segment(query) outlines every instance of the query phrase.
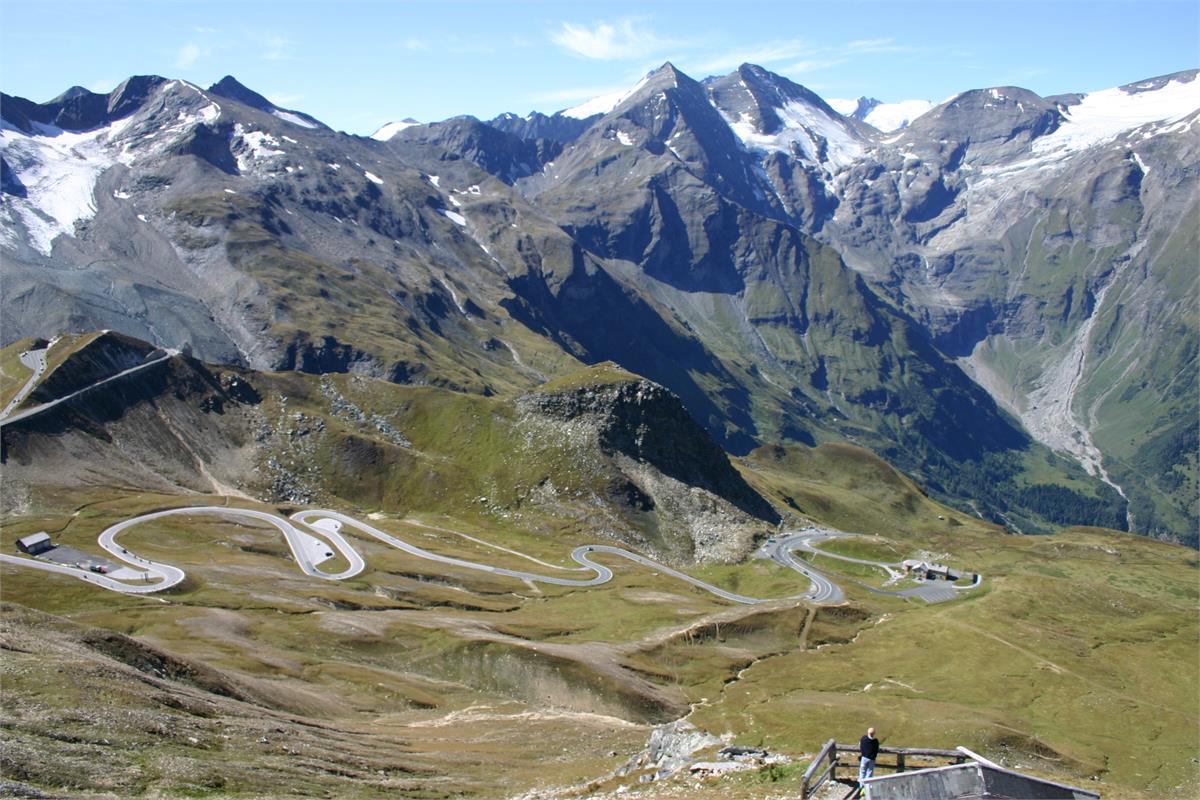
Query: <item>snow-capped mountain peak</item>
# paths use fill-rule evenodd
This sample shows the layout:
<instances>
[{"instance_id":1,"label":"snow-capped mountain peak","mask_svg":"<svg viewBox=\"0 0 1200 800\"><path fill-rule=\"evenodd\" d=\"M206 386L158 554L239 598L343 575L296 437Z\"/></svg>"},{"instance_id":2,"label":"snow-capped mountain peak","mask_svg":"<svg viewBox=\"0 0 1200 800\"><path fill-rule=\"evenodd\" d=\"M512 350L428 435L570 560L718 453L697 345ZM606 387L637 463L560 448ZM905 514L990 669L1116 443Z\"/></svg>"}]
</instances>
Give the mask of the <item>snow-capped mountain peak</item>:
<instances>
[{"instance_id":1,"label":"snow-capped mountain peak","mask_svg":"<svg viewBox=\"0 0 1200 800\"><path fill-rule=\"evenodd\" d=\"M303 128L314 129L325 127L317 120L304 113L278 107L265 97L243 85L232 76L228 75L207 89L212 94L234 100L255 109L272 115L280 119Z\"/></svg>"},{"instance_id":2,"label":"snow-capped mountain peak","mask_svg":"<svg viewBox=\"0 0 1200 800\"><path fill-rule=\"evenodd\" d=\"M855 121L843 117L818 96L806 88L754 65L746 64L727 76L707 80L705 84L709 98L746 149L764 152L798 153L807 161L845 166L861 156L867 137Z\"/></svg>"}]
</instances>

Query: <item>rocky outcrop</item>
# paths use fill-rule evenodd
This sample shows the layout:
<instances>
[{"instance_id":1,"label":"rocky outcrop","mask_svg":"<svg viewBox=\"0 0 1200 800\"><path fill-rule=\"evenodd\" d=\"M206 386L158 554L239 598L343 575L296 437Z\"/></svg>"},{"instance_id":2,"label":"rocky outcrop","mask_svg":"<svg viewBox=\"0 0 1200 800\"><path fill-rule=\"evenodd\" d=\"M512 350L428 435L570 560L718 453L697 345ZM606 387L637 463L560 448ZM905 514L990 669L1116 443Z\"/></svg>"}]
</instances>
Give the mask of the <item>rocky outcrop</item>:
<instances>
[{"instance_id":1,"label":"rocky outcrop","mask_svg":"<svg viewBox=\"0 0 1200 800\"><path fill-rule=\"evenodd\" d=\"M595 425L598 443L602 451L609 454L622 454L636 461L645 463L681 483L712 493L754 517L773 524L779 522L779 515L761 495L751 489L710 435L689 416L678 397L658 384L643 379L583 387L561 392L528 394L520 400L521 407L566 422L589 417Z\"/></svg>"},{"instance_id":2,"label":"rocky outcrop","mask_svg":"<svg viewBox=\"0 0 1200 800\"><path fill-rule=\"evenodd\" d=\"M522 396L517 403L529 426L541 428L543 436L556 436L590 457L605 500L627 510L631 519L642 522L638 530L623 532L669 557L682 560L723 561L738 559L747 552L756 537L781 520L775 509L744 480L712 437L689 416L678 397L654 382L631 376L560 388L554 387Z\"/></svg>"}]
</instances>

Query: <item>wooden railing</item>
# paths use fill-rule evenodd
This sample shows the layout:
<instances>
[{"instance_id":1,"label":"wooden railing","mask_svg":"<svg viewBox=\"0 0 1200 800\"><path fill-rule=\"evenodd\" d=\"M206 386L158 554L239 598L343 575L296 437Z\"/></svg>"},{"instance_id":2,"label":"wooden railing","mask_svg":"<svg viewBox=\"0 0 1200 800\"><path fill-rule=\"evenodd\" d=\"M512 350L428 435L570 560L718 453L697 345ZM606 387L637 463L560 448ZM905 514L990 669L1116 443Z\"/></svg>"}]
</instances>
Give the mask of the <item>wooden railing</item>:
<instances>
[{"instance_id":1,"label":"wooden railing","mask_svg":"<svg viewBox=\"0 0 1200 800\"><path fill-rule=\"evenodd\" d=\"M828 780L837 780L837 768L852 768L850 776L853 780L857 779L859 760L859 746L835 743L831 738L821 749L804 773L801 788L800 800L807 800ZM970 759L965 753L955 750L880 747L879 756L876 761L876 770L890 770L896 772L942 765L947 763L960 764ZM849 759L842 760L838 754L851 754ZM885 760L886 755L894 758Z\"/></svg>"},{"instance_id":2,"label":"wooden railing","mask_svg":"<svg viewBox=\"0 0 1200 800\"><path fill-rule=\"evenodd\" d=\"M803 775L801 790L801 800L806 800L822 786L834 773L838 764L837 751L838 746L835 739L827 741ZM817 772L825 761L829 761L829 764L818 776Z\"/></svg>"}]
</instances>

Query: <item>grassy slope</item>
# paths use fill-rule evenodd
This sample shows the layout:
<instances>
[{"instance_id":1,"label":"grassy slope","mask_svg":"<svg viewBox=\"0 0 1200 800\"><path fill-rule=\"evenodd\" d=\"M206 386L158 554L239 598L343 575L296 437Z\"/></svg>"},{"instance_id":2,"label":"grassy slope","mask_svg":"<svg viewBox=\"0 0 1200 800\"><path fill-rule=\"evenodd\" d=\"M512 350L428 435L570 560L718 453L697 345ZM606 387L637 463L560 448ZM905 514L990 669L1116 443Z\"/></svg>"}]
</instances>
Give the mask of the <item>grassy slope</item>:
<instances>
[{"instance_id":1,"label":"grassy slope","mask_svg":"<svg viewBox=\"0 0 1200 800\"><path fill-rule=\"evenodd\" d=\"M718 702L697 715L695 722L716 730L731 728L744 740L813 750L829 737L849 741L868 723L880 728L888 744L950 747L961 744L1078 781L1098 775L1107 796L1154 797L1195 791L1198 777L1190 755L1196 731L1196 561L1188 551L1139 539L1079 530L1051 538L1007 538L1001 543L987 542L987 535L961 534L955 550L989 576L988 588L977 597L956 604L885 611L850 646L790 653L756 665ZM924 542L938 548L944 538Z\"/></svg>"},{"instance_id":2,"label":"grassy slope","mask_svg":"<svg viewBox=\"0 0 1200 800\"><path fill-rule=\"evenodd\" d=\"M1099 318L1096 331L1097 351L1089 362L1091 382L1083 387L1083 400L1097 421L1094 439L1106 452L1106 464L1118 482L1129 487L1135 523L1140 531L1184 533L1183 541L1197 545L1195 520L1200 513L1200 464L1197 442L1196 410L1200 316L1195 303L1200 294L1200 276L1194 266L1200 242L1200 205L1194 205L1176 230L1151 240L1147 246L1153 257L1154 278L1162 284L1158 301L1168 309L1153 306L1147 323L1157 335L1147 343L1143 324L1126 322L1127 306L1140 309L1148 304L1136 294L1145 281L1139 276L1131 278L1120 299Z\"/></svg>"},{"instance_id":3,"label":"grassy slope","mask_svg":"<svg viewBox=\"0 0 1200 800\"><path fill-rule=\"evenodd\" d=\"M410 372L410 380L485 394L515 392L538 384L538 370L557 375L579 367L579 363L551 342L512 321L501 307L484 297L470 298L475 310L470 315L457 312L431 265L413 262L410 256L397 257L384 247L370 260L351 258L336 263L287 244L265 226L275 211L258 199L216 193L177 201L170 209L197 231L211 232L224 229L229 260L269 290L272 302L270 335L278 341L320 344L323 337L331 337L375 359L387 371L397 366ZM514 362L505 345L506 340L520 352L527 366ZM331 306L350 312L332 317L323 310ZM492 265L478 262L475 266L485 275ZM380 297L398 296L397 302L380 302ZM414 287L410 293L397 288L406 285ZM477 299L485 308L473 305Z\"/></svg>"},{"instance_id":4,"label":"grassy slope","mask_svg":"<svg viewBox=\"0 0 1200 800\"><path fill-rule=\"evenodd\" d=\"M737 463L749 482L783 509L790 509L794 514L814 518L841 530L890 535L900 526L905 530L933 533L966 525L988 528L995 527L960 512L946 508L925 496L913 482L870 451L850 445L822 444L812 449L799 445L760 448Z\"/></svg>"},{"instance_id":5,"label":"grassy slope","mask_svg":"<svg viewBox=\"0 0 1200 800\"><path fill-rule=\"evenodd\" d=\"M852 605L821 611L806 622L788 611L766 626L747 621L711 626L703 619L730 606L652 571L613 560L617 580L586 591L525 584L465 570L449 571L352 535L369 560L369 572L336 586L302 578L272 530L205 519L175 519L129 531L123 540L132 550L183 565L190 579L166 599L117 597L70 579L0 566L0 598L139 638L223 670L273 714L301 715L361 736L386 734L419 743L432 773L452 775L452 790L489 797L491 774L507 794L537 783L559 784L601 774L644 737L645 729L568 713L555 723L528 718L549 705L634 717L700 702L691 719L704 728L800 755L832 736L845 740L873 721L894 745L969 746L1077 783L1098 774L1107 796L1150 797L1197 785L1182 731L1196 730L1197 565L1194 552L1105 531L1074 530L1052 537L1019 537L939 505L878 457L856 447L825 445L815 448L762 449L737 462L746 479L784 509L842 529L881 534L871 551L905 554L923 550L987 577L984 589L957 603L929 607L848 587ZM537 570L527 560L462 537L455 530L565 566L571 546L596 539L592 523L544 514L525 492L548 473L567 490L589 476L561 450L514 451L513 420L499 400L343 376L328 379L347 399L387 417L415 446L385 448L369 424L330 417L319 378L291 374L258 379L270 424L304 428L296 414L321 415L328 430L376 445L372 462L317 444L332 502L357 515L384 510L376 524L441 553ZM127 731L114 749L120 793L252 794L303 776L250 748L262 773L239 771L233 786L203 788L219 756L152 733ZM15 538L42 528L87 551L103 526L130 515L181 503L176 495L129 495L103 486L39 496L40 512L4 521L0 550L10 552ZM51 660L27 664L4 701L22 746L58 748L44 731L70 726L75 700L33 688L78 678L72 668L60 676ZM783 597L803 588L792 575L764 561L702 569L700 576L737 591ZM546 735L598 743L573 749L571 763L529 757ZM348 785L347 796L381 796L395 789L368 777ZM475 726L465 708L482 704L496 711L494 725ZM362 757L388 772L397 762L377 749ZM465 766L456 760L457 741L474 742ZM488 729L507 731L490 750L480 739ZM32 777L43 786L64 787L47 770ZM852 541L830 549L861 554L868 545ZM134 705L160 703L132 691ZM209 725L185 710L187 725ZM434 784L410 775L422 793Z\"/></svg>"},{"instance_id":6,"label":"grassy slope","mask_svg":"<svg viewBox=\"0 0 1200 800\"><path fill-rule=\"evenodd\" d=\"M421 725L481 700L520 715L547 685L536 667L508 645L479 643L473 630L576 649L588 658L643 642L620 659L649 680L700 704L691 719L702 727L791 753L811 752L830 736L846 740L871 722L895 745L970 746L1052 776L1083 783L1096 774L1107 797L1148 797L1197 785L1182 731L1196 729L1197 683L1196 559L1193 551L1105 531L1077 529L1052 537L1017 537L932 504L882 464L850 448L817 449L808 477L773 469L747 475L764 486L824 500L828 522L855 521L860 531L887 522L884 539L836 546L846 552L928 550L987 575L986 588L968 600L934 607L851 591L852 607L822 611L790 637L745 626L646 645L664 628L687 625L728 605L644 569L613 562L619 577L609 586L583 591L531 587L465 570L446 575L432 565L354 537L372 565L368 573L339 585L304 580L271 530L202 519L178 519L128 531L123 542L136 551L182 564L192 577L168 602L101 593L79 582L3 567L3 598L129 634L220 668L282 709L358 730L376 730L385 711L391 735L409 737L425 730ZM516 541L500 528L426 513L419 516L442 531L388 517L376 523L440 552L529 568L530 562L452 533L453 528L558 563L587 535L559 532L551 537L524 532ZM0 547L10 551L13 538L41 528L80 548L93 549L95 532L122 516L179 503L169 496L106 496L99 490L78 512L10 520L0 535ZM531 743L512 731L485 759L511 789L547 778L561 782L597 774L612 762L583 751L572 770L536 768L518 753ZM741 591L791 593L796 579L763 562L709 568L702 576ZM568 669L599 709L621 709L619 683ZM150 738L142 764L178 757L179 742ZM187 752L184 775L205 774L214 754ZM22 689L9 698L26 736L31 717ZM262 791L274 778L238 773L241 791ZM622 754L645 734L611 729ZM184 785L159 771L151 784L176 792ZM452 757L443 742L426 752L436 765ZM506 677L463 684L484 666ZM455 778L467 787L479 772L454 766ZM383 788L354 783L358 796L373 796ZM847 485L872 486L870 494L854 494Z\"/></svg>"}]
</instances>

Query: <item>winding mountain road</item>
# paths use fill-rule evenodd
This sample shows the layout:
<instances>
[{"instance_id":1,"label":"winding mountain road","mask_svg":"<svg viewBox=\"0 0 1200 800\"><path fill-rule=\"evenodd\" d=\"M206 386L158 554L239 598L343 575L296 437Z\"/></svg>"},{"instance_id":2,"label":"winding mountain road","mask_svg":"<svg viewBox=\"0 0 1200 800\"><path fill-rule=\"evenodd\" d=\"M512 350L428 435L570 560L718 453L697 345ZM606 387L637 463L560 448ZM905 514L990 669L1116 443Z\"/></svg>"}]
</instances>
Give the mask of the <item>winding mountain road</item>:
<instances>
[{"instance_id":1,"label":"winding mountain road","mask_svg":"<svg viewBox=\"0 0 1200 800\"><path fill-rule=\"evenodd\" d=\"M360 574L367 567L364 559L341 533L345 527L414 556L445 565L533 582L580 588L602 585L613 578L613 569L594 560L593 553L617 556L663 573L728 601L749 605L788 599L834 604L845 600L841 588L818 570L792 556L795 550L813 550L811 542L846 534L824 530L796 532L768 542L758 553L801 574L812 583L808 592L784 598L756 598L728 591L631 551L610 545L598 544L577 546L570 555L579 567L553 567L558 570L591 573L589 577L562 577L512 569L443 555L419 547L360 520L332 510L317 509L298 511L288 519L266 512L222 506L192 506L164 510L134 517L114 524L99 534L98 544L116 558L132 566L141 575L139 582L127 581L83 569L32 558L0 555L1 562L74 576L112 591L141 594L163 591L181 583L187 577L181 568L139 557L116 543L116 536L131 527L169 516L213 515L264 522L281 531L297 564L306 575L331 581L344 580ZM897 592L885 591L861 584L873 592L897 596L916 596L934 603L949 597L934 598L919 593L923 587ZM335 572L323 571L318 565L337 553L347 561L346 569Z\"/></svg>"}]
</instances>

